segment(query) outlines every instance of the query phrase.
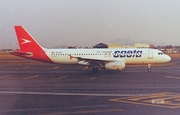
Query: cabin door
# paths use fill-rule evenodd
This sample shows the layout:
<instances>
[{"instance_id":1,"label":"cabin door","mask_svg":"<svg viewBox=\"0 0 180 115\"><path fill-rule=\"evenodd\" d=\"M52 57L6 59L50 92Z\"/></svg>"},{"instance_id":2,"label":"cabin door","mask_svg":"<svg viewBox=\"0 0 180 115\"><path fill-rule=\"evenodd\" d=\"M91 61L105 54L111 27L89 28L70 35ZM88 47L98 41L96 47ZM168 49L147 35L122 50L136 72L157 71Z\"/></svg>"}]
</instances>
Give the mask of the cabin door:
<instances>
[{"instance_id":1,"label":"cabin door","mask_svg":"<svg viewBox=\"0 0 180 115\"><path fill-rule=\"evenodd\" d=\"M152 50L148 50L148 59L153 59L153 51Z\"/></svg>"}]
</instances>

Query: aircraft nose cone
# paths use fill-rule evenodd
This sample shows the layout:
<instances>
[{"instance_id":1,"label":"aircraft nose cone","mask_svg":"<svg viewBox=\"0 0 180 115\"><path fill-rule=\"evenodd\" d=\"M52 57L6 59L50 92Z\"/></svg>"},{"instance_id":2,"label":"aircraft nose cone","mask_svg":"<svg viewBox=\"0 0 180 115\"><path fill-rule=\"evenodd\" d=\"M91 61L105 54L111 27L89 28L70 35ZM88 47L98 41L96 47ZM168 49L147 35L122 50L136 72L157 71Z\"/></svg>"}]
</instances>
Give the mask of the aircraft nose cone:
<instances>
[{"instance_id":1,"label":"aircraft nose cone","mask_svg":"<svg viewBox=\"0 0 180 115\"><path fill-rule=\"evenodd\" d=\"M171 57L167 55L166 59L165 59L168 63L171 59Z\"/></svg>"}]
</instances>

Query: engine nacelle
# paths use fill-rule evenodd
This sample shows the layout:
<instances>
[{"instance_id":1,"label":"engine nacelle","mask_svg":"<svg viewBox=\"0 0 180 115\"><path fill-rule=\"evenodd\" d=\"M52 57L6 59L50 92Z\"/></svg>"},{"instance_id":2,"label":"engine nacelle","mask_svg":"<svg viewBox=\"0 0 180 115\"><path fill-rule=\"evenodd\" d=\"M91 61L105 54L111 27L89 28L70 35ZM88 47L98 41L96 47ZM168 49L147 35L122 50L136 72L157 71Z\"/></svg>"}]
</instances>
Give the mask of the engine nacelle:
<instances>
[{"instance_id":1,"label":"engine nacelle","mask_svg":"<svg viewBox=\"0 0 180 115\"><path fill-rule=\"evenodd\" d=\"M109 62L105 64L105 69L110 70L123 70L125 67L125 63L123 62Z\"/></svg>"}]
</instances>

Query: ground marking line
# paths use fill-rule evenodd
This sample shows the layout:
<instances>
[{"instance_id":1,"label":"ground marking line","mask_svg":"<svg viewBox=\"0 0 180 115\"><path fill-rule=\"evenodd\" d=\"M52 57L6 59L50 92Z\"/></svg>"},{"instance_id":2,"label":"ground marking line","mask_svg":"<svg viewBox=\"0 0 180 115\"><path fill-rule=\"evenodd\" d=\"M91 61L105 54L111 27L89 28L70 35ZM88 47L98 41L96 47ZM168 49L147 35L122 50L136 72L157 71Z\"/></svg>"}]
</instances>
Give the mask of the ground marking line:
<instances>
[{"instance_id":1,"label":"ground marking line","mask_svg":"<svg viewBox=\"0 0 180 115\"><path fill-rule=\"evenodd\" d=\"M96 77L92 77L91 80L97 79L96 78Z\"/></svg>"},{"instance_id":2,"label":"ground marking line","mask_svg":"<svg viewBox=\"0 0 180 115\"><path fill-rule=\"evenodd\" d=\"M53 69L57 69L61 67L59 66L55 66L57 67L53 67Z\"/></svg>"},{"instance_id":3,"label":"ground marking line","mask_svg":"<svg viewBox=\"0 0 180 115\"><path fill-rule=\"evenodd\" d=\"M61 80L67 78L69 76L64 76L56 79Z\"/></svg>"},{"instance_id":4,"label":"ground marking line","mask_svg":"<svg viewBox=\"0 0 180 115\"><path fill-rule=\"evenodd\" d=\"M96 96L109 97L107 96L116 97L122 97L129 96L127 97L138 96L151 96L155 94L97 94L93 93L95 94L91 93L62 93L48 92L27 92L13 91L0 91L0 94L15 94L19 95L17 94L22 95L22 94L31 95L50 95L65 96Z\"/></svg>"},{"instance_id":5,"label":"ground marking line","mask_svg":"<svg viewBox=\"0 0 180 115\"><path fill-rule=\"evenodd\" d=\"M163 77L174 79L180 79L180 77L169 76L165 76Z\"/></svg>"},{"instance_id":6,"label":"ground marking line","mask_svg":"<svg viewBox=\"0 0 180 115\"><path fill-rule=\"evenodd\" d=\"M12 76L10 75L4 75L6 76L1 76L0 78L4 78Z\"/></svg>"},{"instance_id":7,"label":"ground marking line","mask_svg":"<svg viewBox=\"0 0 180 115\"><path fill-rule=\"evenodd\" d=\"M46 109L51 110L52 109L56 110L59 108L36 108L32 109L14 109L6 110L2 110L0 111L7 112L12 112L25 111L33 111L36 110L34 111L43 110L48 110ZM73 109L86 108L84 109L89 108L95 107L96 108L105 107L109 107L109 105L98 105L94 106L82 106L68 107L62 107L65 109L70 109L68 108Z\"/></svg>"},{"instance_id":8,"label":"ground marking line","mask_svg":"<svg viewBox=\"0 0 180 115\"><path fill-rule=\"evenodd\" d=\"M117 111L121 112L124 110L120 109L110 109L100 110L96 109L98 110L94 109L96 110L85 110L81 111L67 112L58 112L54 114L60 115L64 115L77 114L87 114L90 113L88 114L92 113L90 114L95 113L99 113L112 112L117 112Z\"/></svg>"},{"instance_id":9,"label":"ground marking line","mask_svg":"<svg viewBox=\"0 0 180 115\"><path fill-rule=\"evenodd\" d=\"M36 76L32 76L24 78L24 80L31 79L38 77L40 76L38 75L34 75Z\"/></svg>"},{"instance_id":10,"label":"ground marking line","mask_svg":"<svg viewBox=\"0 0 180 115\"><path fill-rule=\"evenodd\" d=\"M110 99L110 101L117 102L122 102L126 103L137 104L151 106L163 107L170 108L180 108L180 105L179 100L175 100L178 99L179 99L180 95L179 93L171 93L166 92L162 93L158 93L153 95L147 96L145 97L147 98L143 98L146 96L142 96L142 99L136 100L133 99L137 97L138 96L134 96L121 98ZM139 97L141 97L140 95Z\"/></svg>"},{"instance_id":11,"label":"ground marking line","mask_svg":"<svg viewBox=\"0 0 180 115\"><path fill-rule=\"evenodd\" d=\"M23 69L26 69L31 67L29 66L25 66L27 67L23 67Z\"/></svg>"},{"instance_id":12,"label":"ground marking line","mask_svg":"<svg viewBox=\"0 0 180 115\"><path fill-rule=\"evenodd\" d=\"M86 70L90 67L86 66L86 67L82 69L85 70Z\"/></svg>"},{"instance_id":13,"label":"ground marking line","mask_svg":"<svg viewBox=\"0 0 180 115\"><path fill-rule=\"evenodd\" d=\"M58 112L54 114L63 115L69 114L67 115L72 114L78 114L87 113L91 113L106 112L111 112L120 111L125 111L122 109L117 108L119 109L113 109L99 110L101 109L91 110L78 111L70 112ZM39 109L20 109L6 110L2 110L2 112L12 112L27 111L31 111L46 110L56 110L59 108L41 108Z\"/></svg>"}]
</instances>

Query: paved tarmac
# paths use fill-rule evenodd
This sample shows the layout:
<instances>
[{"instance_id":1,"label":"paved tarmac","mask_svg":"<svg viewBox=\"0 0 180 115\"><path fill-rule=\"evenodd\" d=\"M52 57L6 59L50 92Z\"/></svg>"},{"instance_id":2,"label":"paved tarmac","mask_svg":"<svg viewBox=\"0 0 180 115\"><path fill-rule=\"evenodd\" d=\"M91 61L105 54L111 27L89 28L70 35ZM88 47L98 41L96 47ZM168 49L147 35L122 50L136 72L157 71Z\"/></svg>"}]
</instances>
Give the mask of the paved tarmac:
<instances>
[{"instance_id":1,"label":"paved tarmac","mask_svg":"<svg viewBox=\"0 0 180 115\"><path fill-rule=\"evenodd\" d=\"M152 72L147 72L147 66L127 66L125 70L120 72L118 71L111 71L101 70L97 73L93 74L88 67L75 65L76 66L68 65L64 65L50 64L39 62L23 59L10 59L0 59L0 114L3 115L171 115L179 115L180 111L180 58L174 58L170 63L162 65L154 66L152 64Z\"/></svg>"}]
</instances>

